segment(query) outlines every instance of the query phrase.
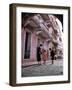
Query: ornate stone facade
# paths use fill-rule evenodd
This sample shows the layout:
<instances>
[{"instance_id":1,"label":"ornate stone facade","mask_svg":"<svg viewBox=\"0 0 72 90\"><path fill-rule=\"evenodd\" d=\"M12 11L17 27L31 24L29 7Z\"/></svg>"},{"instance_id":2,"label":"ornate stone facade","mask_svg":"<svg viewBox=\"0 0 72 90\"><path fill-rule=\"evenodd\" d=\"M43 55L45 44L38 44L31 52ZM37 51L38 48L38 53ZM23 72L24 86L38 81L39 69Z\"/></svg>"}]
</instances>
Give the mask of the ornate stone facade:
<instances>
[{"instance_id":1,"label":"ornate stone facade","mask_svg":"<svg viewBox=\"0 0 72 90\"><path fill-rule=\"evenodd\" d=\"M22 31L21 40L22 38L21 43L22 48L21 46L22 58L22 65L29 65L37 63L37 56L36 58L37 46L41 44L42 44L44 49L48 51L48 61L50 58L50 53L49 49L51 48L52 50L53 48L57 51L56 52L57 57L61 52L61 56L63 53L63 42L62 44L63 40L63 35L62 37L63 33L62 31L63 27L62 29L62 24L60 20L54 15L42 14L24 14L23 12L22 17L22 29L21 33ZM26 52L25 53L25 48L27 48L26 46L27 44L25 43L29 41L27 40L26 39L26 32L29 32L31 36L30 36L29 40L30 38L29 42L30 42L28 46L30 49L29 48L29 53L30 53L28 58L25 58L24 56ZM28 39L28 35L27 33L27 37Z\"/></svg>"}]
</instances>

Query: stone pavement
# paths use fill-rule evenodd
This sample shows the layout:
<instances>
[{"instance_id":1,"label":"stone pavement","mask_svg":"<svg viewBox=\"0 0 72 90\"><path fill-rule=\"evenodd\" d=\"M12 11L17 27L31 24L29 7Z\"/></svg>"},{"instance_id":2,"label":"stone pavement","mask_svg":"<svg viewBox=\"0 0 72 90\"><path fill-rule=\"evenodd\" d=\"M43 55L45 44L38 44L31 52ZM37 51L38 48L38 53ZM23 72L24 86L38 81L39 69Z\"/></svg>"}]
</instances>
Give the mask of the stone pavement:
<instances>
[{"instance_id":1,"label":"stone pavement","mask_svg":"<svg viewBox=\"0 0 72 90\"><path fill-rule=\"evenodd\" d=\"M22 77L26 77L39 76L46 76L59 75L63 75L63 60L54 60L54 64L51 64L51 60L50 60L45 63L47 64L36 65L38 64L25 67L22 67L22 72L21 70L22 74L21 73Z\"/></svg>"}]
</instances>

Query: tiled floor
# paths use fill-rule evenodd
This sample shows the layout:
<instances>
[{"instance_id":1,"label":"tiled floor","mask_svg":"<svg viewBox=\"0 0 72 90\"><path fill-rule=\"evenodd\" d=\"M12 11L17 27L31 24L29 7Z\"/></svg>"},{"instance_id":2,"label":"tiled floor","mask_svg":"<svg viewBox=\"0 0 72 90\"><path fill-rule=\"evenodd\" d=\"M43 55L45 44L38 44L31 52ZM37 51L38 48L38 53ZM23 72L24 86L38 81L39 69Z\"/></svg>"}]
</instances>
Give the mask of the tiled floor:
<instances>
[{"instance_id":1,"label":"tiled floor","mask_svg":"<svg viewBox=\"0 0 72 90\"><path fill-rule=\"evenodd\" d=\"M63 75L63 60L54 60L54 64L51 64L51 60L50 59L47 63L46 61L46 64L37 65L33 65L25 67L22 67L22 77L26 77L39 76L46 76L59 75Z\"/></svg>"}]
</instances>

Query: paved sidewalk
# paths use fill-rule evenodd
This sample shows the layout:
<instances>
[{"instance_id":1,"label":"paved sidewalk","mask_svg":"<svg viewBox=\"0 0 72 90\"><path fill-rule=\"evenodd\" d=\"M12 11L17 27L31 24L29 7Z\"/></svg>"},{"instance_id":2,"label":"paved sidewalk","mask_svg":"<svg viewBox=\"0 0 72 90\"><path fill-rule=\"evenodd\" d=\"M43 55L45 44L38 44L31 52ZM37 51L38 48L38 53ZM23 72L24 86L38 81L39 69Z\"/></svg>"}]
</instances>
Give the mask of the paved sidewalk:
<instances>
[{"instance_id":1,"label":"paved sidewalk","mask_svg":"<svg viewBox=\"0 0 72 90\"><path fill-rule=\"evenodd\" d=\"M47 63L46 61L46 64L36 65L34 65L26 67L22 67L22 77L26 77L37 76L47 76L58 75L62 75L63 73L63 60L54 60L54 64L51 64L51 60L50 59Z\"/></svg>"}]
</instances>

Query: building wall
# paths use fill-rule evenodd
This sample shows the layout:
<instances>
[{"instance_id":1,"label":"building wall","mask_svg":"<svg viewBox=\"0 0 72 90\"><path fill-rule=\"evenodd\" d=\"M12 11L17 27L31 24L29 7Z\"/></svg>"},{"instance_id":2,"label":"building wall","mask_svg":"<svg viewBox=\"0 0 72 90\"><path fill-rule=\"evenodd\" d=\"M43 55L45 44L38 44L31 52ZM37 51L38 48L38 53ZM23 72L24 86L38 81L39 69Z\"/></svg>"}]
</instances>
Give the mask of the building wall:
<instances>
[{"instance_id":1,"label":"building wall","mask_svg":"<svg viewBox=\"0 0 72 90\"><path fill-rule=\"evenodd\" d=\"M24 46L25 42L25 38L26 30L25 32L24 28L22 28L21 33L21 60L23 65L24 61L24 54L25 44Z\"/></svg>"},{"instance_id":2,"label":"building wall","mask_svg":"<svg viewBox=\"0 0 72 90\"><path fill-rule=\"evenodd\" d=\"M37 63L36 52L37 54L37 40L36 31L31 32L31 47L30 50L31 48L30 53L30 58L28 59L24 59L25 47L25 41L26 37L25 39L26 35L26 31L28 31L28 29L23 30L25 29L23 28L21 32L21 56L22 64L23 66L30 65L36 63Z\"/></svg>"},{"instance_id":3,"label":"building wall","mask_svg":"<svg viewBox=\"0 0 72 90\"><path fill-rule=\"evenodd\" d=\"M37 57L36 59L37 47L37 40L36 31L34 31L33 33L32 31L31 40L31 54L30 59L34 61L36 61Z\"/></svg>"}]
</instances>

